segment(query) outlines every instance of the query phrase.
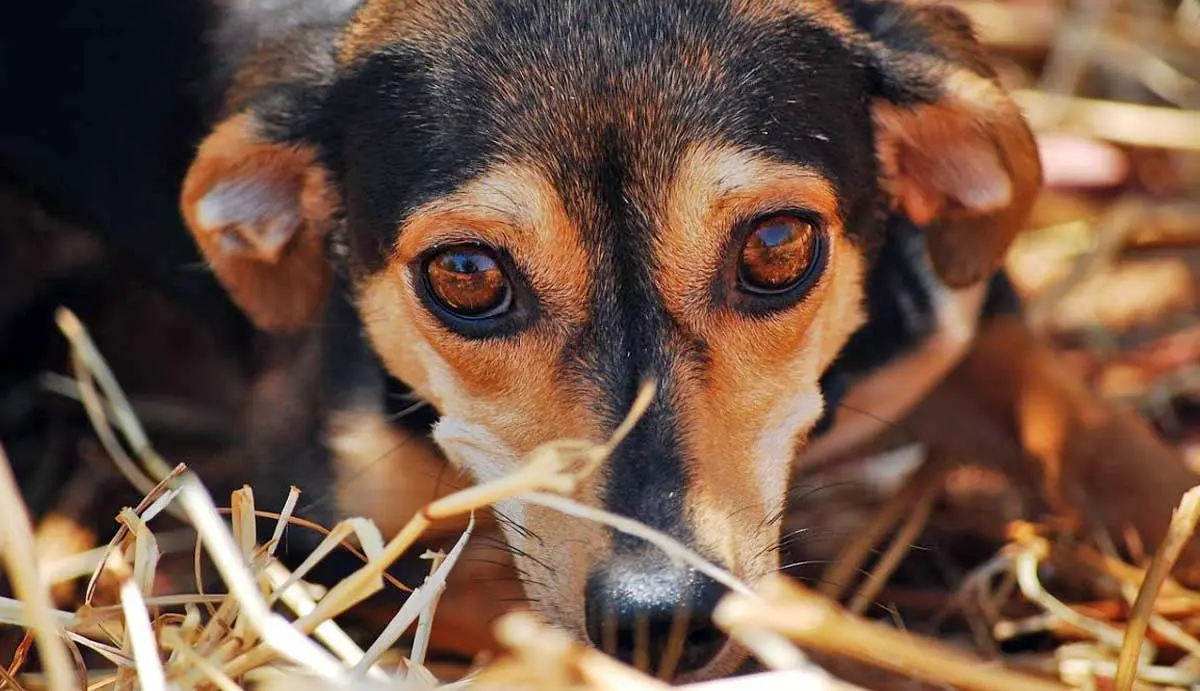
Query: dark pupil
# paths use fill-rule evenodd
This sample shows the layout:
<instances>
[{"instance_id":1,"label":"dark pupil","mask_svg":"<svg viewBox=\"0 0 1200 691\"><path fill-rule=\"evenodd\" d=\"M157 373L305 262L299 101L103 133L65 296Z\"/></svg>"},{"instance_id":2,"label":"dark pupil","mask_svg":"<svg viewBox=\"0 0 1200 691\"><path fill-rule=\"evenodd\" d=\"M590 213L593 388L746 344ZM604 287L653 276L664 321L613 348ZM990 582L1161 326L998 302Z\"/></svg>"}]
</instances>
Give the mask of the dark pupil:
<instances>
[{"instance_id":1,"label":"dark pupil","mask_svg":"<svg viewBox=\"0 0 1200 691\"><path fill-rule=\"evenodd\" d=\"M502 272L494 259L485 253L477 251L447 251L439 256L429 265L428 276L431 287L436 296L448 309L465 316L477 316L499 307L507 295L507 284Z\"/></svg>"}]
</instances>

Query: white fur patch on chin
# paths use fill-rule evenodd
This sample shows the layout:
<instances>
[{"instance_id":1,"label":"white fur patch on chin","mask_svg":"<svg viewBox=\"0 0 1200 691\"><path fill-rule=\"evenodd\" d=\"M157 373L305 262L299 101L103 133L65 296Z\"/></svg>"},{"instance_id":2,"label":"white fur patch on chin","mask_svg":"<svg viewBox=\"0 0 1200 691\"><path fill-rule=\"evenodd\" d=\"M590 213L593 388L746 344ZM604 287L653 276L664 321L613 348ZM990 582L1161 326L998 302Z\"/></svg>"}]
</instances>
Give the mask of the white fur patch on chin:
<instances>
[{"instance_id":1,"label":"white fur patch on chin","mask_svg":"<svg viewBox=\"0 0 1200 691\"><path fill-rule=\"evenodd\" d=\"M459 418L443 417L433 426L432 437L453 464L470 472L478 484L494 481L514 469L521 460L516 453L482 425L471 423ZM524 505L517 499L508 499L496 503L496 509L507 519L500 522L510 545L518 549L524 549L524 537L510 525L524 526Z\"/></svg>"},{"instance_id":2,"label":"white fur patch on chin","mask_svg":"<svg viewBox=\"0 0 1200 691\"><path fill-rule=\"evenodd\" d=\"M784 498L799 435L810 429L819 419L824 409L824 401L820 392L815 390L786 399L770 411L754 448L754 465L762 499L767 506L773 506Z\"/></svg>"}]
</instances>

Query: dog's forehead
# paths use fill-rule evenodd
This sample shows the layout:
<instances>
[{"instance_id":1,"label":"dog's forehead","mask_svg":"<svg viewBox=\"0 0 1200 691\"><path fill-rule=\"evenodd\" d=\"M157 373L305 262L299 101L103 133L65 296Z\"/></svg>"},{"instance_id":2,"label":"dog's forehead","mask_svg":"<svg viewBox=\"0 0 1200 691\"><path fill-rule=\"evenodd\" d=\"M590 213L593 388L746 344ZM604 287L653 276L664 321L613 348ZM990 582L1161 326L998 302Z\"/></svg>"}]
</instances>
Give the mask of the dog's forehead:
<instances>
[{"instance_id":1,"label":"dog's forehead","mask_svg":"<svg viewBox=\"0 0 1200 691\"><path fill-rule=\"evenodd\" d=\"M470 4L443 2L369 3L342 39L342 58L348 61L328 107L346 139L338 146L347 174L347 201L354 221L380 229L395 228L406 212L471 180L499 161L534 165L553 181L568 205L595 195L596 170L619 158L625 192L664 189L681 155L698 144L742 147L817 169L837 187L854 191L873 162L864 75L825 5L811 12L782 3L754 4L756 12L726 0L663 2L648 0L500 0Z\"/></svg>"}]
</instances>

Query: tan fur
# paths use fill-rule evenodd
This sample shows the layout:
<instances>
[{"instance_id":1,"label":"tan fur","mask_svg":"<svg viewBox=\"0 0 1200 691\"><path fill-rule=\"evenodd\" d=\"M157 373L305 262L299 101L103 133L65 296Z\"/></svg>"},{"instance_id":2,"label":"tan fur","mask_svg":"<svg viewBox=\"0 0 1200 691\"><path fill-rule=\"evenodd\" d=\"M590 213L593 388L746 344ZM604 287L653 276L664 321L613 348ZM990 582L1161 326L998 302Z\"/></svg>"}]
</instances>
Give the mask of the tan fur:
<instances>
[{"instance_id":1,"label":"tan fur","mask_svg":"<svg viewBox=\"0 0 1200 691\"><path fill-rule=\"evenodd\" d=\"M323 239L337 204L311 149L262 140L252 116L244 113L226 120L203 142L185 180L181 198L181 212L200 249L234 300L260 328L270 331L291 331L308 324L323 305L330 281L330 270L324 254ZM280 194L294 200L295 221L288 229L288 237L282 242L264 242L265 229L279 220L270 216L250 219L231 225L208 225L200 205L220 184L240 182L270 186ZM237 246L223 241L224 234L236 235Z\"/></svg>"},{"instance_id":2,"label":"tan fur","mask_svg":"<svg viewBox=\"0 0 1200 691\"><path fill-rule=\"evenodd\" d=\"M377 413L338 411L329 419L326 443L333 454L338 506L353 507L355 512L371 518L385 535L395 534L427 503L469 485L470 481L445 463L445 459L428 438L415 436L393 425ZM466 517L438 526L448 530L461 530L466 525Z\"/></svg>"},{"instance_id":3,"label":"tan fur","mask_svg":"<svg viewBox=\"0 0 1200 691\"><path fill-rule=\"evenodd\" d=\"M568 334L584 325L591 270L577 234L548 182L531 169L504 167L488 172L449 197L434 202L414 213L402 232L387 269L367 281L358 299L370 339L390 370L443 413L435 436L451 460L485 480L510 470L519 459L542 443L565 437L600 440L605 432L587 402L597 394L584 382L570 380L556 368ZM417 301L407 264L422 251L436 244L470 239L507 249L527 274L541 300L542 318L534 329L500 341L469 341L451 333ZM539 537L527 545L517 533L508 537L556 570L552 577L533 560L519 560L532 579L545 585L530 584L530 595L582 626L582 589L591 560L607 548L600 528L537 508L504 506L500 509L523 514L522 524ZM595 502L596 486L587 485L578 498Z\"/></svg>"},{"instance_id":4,"label":"tan fur","mask_svg":"<svg viewBox=\"0 0 1200 691\"><path fill-rule=\"evenodd\" d=\"M690 479L688 504L700 543L743 576L751 578L770 568L770 532L756 529L762 518L782 508L791 456L822 412L817 379L861 321L862 261L860 252L843 235L840 209L829 182L814 171L767 160L738 150L700 147L685 157L667 194L662 232L656 249L657 281L668 309L685 328L709 345L708 372L675 371L680 386L676 397L683 413ZM754 321L727 308L711 308L709 285L725 253L730 228L737 222L783 206L808 208L825 216L831 249L823 278L797 307L780 316ZM785 442L774 458L755 458L766 425L783 425L778 433ZM793 400L806 405L790 420L779 420L775 410ZM764 485L764 474L772 464L778 468L769 487Z\"/></svg>"},{"instance_id":5,"label":"tan fur","mask_svg":"<svg viewBox=\"0 0 1200 691\"><path fill-rule=\"evenodd\" d=\"M1149 547L1161 543L1179 497L1200 480L1135 412L1101 399L1086 387L1018 317L998 318L982 329L971 352L958 368L919 406L905 426L928 443L946 449L957 457L1001 468L1036 490L1056 513L1093 521L1118 538L1130 526ZM1181 559L1176 573L1194 582L1200 579L1200 544L1193 540Z\"/></svg>"},{"instance_id":6,"label":"tan fur","mask_svg":"<svg viewBox=\"0 0 1200 691\"><path fill-rule=\"evenodd\" d=\"M328 421L327 443L333 454L338 505L373 521L387 539L396 534L425 504L466 486L470 481L448 464L428 438L415 436L394 426L376 412L339 411ZM470 655L495 644L489 627L495 618L515 607L524 594L512 570L509 554L494 543L501 538L496 524L487 513L476 514L475 538L449 578L452 592L440 602L433 643L441 649ZM466 526L466 516L436 522L426 536L446 535L445 544L435 544L430 547L446 549ZM394 609L382 608L390 616Z\"/></svg>"},{"instance_id":7,"label":"tan fur","mask_svg":"<svg viewBox=\"0 0 1200 691\"><path fill-rule=\"evenodd\" d=\"M791 453L821 413L817 379L860 320L861 258L857 249L841 235L840 210L829 182L810 170L771 162L738 151L701 149L688 156L669 191L658 200L661 243L654 250L659 286L668 309L712 348L712 370L707 374L678 372L690 477L688 505L703 547L748 578L770 569L769 534L751 525L783 505ZM435 436L451 458L485 479L510 469L515 460L539 444L564 436L599 439L604 427L585 402L598 393L558 368L567 334L584 325L592 271L580 241L552 187L533 170L506 165L488 172L456 193L418 210L405 225L388 267L364 286L359 300L372 342L392 372L437 406L444 416ZM799 204L829 218L830 266L812 296L785 318L754 323L724 309L715 311L704 301L733 224L766 210ZM499 341L477 342L456 337L420 305L413 289L410 262L429 246L468 239L506 248L529 276L544 303L544 318L532 331ZM582 622L581 595L586 575L607 551L603 530L532 507L521 507L524 526L540 536L536 544L516 536L520 548L555 567L553 588L531 585L528 591L568 621ZM771 486L765 487L757 462L742 458L765 431L748 420L778 425L772 407L808 393L814 402L800 420L788 421ZM591 482L578 498L595 501L599 488ZM774 377L752 376L761 370L779 373ZM472 449L486 446L483 460ZM539 569L519 559L522 569Z\"/></svg>"},{"instance_id":8,"label":"tan fur","mask_svg":"<svg viewBox=\"0 0 1200 691\"><path fill-rule=\"evenodd\" d=\"M569 331L580 327L586 318L586 300L591 271L580 242L551 187L531 170L509 168L492 171L450 197L438 200L414 213L402 232L387 269L370 279L361 292L360 303L369 336L390 369L448 417L475 420L495 420L504 442L520 455L545 441L549 433L589 438L600 432L588 423L578 392L564 391L553 365ZM507 249L525 271L540 299L544 318L533 330L502 342L465 340L449 331L417 301L408 265L421 252L435 245L470 240Z\"/></svg>"},{"instance_id":9,"label":"tan fur","mask_svg":"<svg viewBox=\"0 0 1200 691\"><path fill-rule=\"evenodd\" d=\"M675 357L671 405L682 427L687 518L698 547L751 582L776 567L777 528L762 529L763 519L785 508L791 463L824 409L818 380L862 322L864 258L847 234L834 185L812 169L716 144L696 146L669 172L652 146L631 152L624 193L653 224L652 275L681 341L668 345L679 354L703 342L704 363ZM564 349L587 325L596 269L575 222L565 209L601 218L594 199L563 199L539 167L512 162L550 136L570 160L589 160L592 133L611 123L608 109L548 99L547 128L527 132L515 125L499 136L515 154L444 197L427 203L407 216L382 270L360 279L355 297L369 340L389 371L439 410L432 438L451 463L483 482L506 474L537 445L566 437L601 441L612 423L598 414L599 386L564 364ZM936 104L907 108L874 104L880 158L896 208L927 228L934 267L953 287L977 282L995 267L1029 205L1039 178L1033 141L1011 102L988 80L930 58L930 73L945 74L947 96ZM248 115L225 122L204 145L184 192L184 208L197 239L239 304L262 326L291 329L312 317L328 289L329 273L320 254L321 241L335 206L311 150L261 141ZM758 215L800 206L823 217L828 265L808 296L784 313L753 318L712 300L711 284L728 257L731 228ZM539 298L539 318L526 329L502 338L463 339L421 304L413 268L432 247L473 241L507 251ZM428 441L390 432L379 418L352 417L332 420L342 505L362 506L392 532L437 488L411 478L432 475L440 456ZM605 528L508 500L498 507L526 531L506 529L531 596L545 614L583 635L585 579L610 553ZM338 45L338 62L345 68L399 42L425 53L434 72L446 66L437 59L490 11L491 3L460 0L372 0L357 13ZM205 227L195 207L220 181L249 176L295 195L302 220L286 243L255 241L255 224L236 228L252 250L232 253L220 241L229 228ZM734 10L751 24L802 14L848 43L866 40L832 1L736 0ZM657 130L641 126L663 116L655 99L635 92L658 88L653 67L633 66L621 82L636 98L614 117L631 133ZM677 47L682 74L720 82L726 65L703 40ZM604 469L581 487L576 499L598 505L605 481ZM500 94L529 77L519 69L490 76ZM406 483L387 471L404 458ZM706 675L737 662L729 652Z\"/></svg>"},{"instance_id":10,"label":"tan fur","mask_svg":"<svg viewBox=\"0 0 1200 691\"><path fill-rule=\"evenodd\" d=\"M445 35L464 32L480 16L488 11L489 0L377 0L367 3L359 10L346 30L338 47L338 59L343 64L348 64L372 54L385 45L400 42L414 42L422 45L439 44Z\"/></svg>"}]
</instances>

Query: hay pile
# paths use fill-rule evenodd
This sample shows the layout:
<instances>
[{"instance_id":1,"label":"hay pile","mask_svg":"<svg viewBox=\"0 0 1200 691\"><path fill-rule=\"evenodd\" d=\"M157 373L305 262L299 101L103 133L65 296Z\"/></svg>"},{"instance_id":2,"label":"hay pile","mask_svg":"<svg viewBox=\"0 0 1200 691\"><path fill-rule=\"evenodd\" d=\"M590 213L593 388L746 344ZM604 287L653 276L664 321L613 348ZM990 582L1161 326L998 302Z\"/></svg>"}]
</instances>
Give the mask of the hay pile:
<instances>
[{"instance_id":1,"label":"hay pile","mask_svg":"<svg viewBox=\"0 0 1200 691\"><path fill-rule=\"evenodd\" d=\"M0 598L0 625L20 627L25 638L0 665L0 690L333 689L659 689L665 684L573 640L526 613L500 619L496 632L507 653L458 680L438 679L429 649L438 603L472 530L471 526L447 553L430 555L430 574L367 645L339 625L338 617L384 587L388 566L413 550L432 520L471 513L513 496L638 535L725 583L733 591L719 607L717 622L770 672L695 686L715 691L955 688L989 690L1197 688L1200 684L1200 594L1168 578L1170 567L1200 516L1200 492L1189 493L1175 513L1170 538L1157 554L1140 554L1133 537L1116 549L1105 535L1086 543L1061 534L1055 525L1012 522L957 576L951 589L897 590L893 581L939 517L936 501L947 494L950 471L935 458L905 476L895 491L857 506L838 504L837 515L860 514L809 589L779 575L751 589L661 534L566 499L577 482L597 465L638 413L604 446L562 442L539 449L513 475L433 501L389 542L370 521L355 518L324 529L294 516L299 494L293 489L283 506L261 506L247 487L215 500L192 471L159 456L109 368L77 318L61 311L59 325L71 344L74 379L51 382L80 400L109 459L144 498L118 514L119 531L107 546L93 549L78 527L49 515L35 528L0 447L0 572L18 599ZM1184 451L1199 451L1200 405L1200 249L1200 81L1200 2L953 1L971 15L1010 87L1040 133L1053 135L1045 155L1077 158L1072 180L1053 179L1008 267L1030 306L1030 319L1105 395L1135 403ZM334 548L361 554L363 567L327 591L308 584L305 578ZM324 531L325 541L293 572L274 556L287 526ZM195 593L163 592L165 556L194 550ZM890 625L867 619L877 605L907 598L911 606ZM202 589L214 569L223 587ZM274 521L269 535L256 518ZM54 604L81 601L71 612Z\"/></svg>"},{"instance_id":2,"label":"hay pile","mask_svg":"<svg viewBox=\"0 0 1200 691\"><path fill-rule=\"evenodd\" d=\"M197 477L181 465L171 468L155 453L121 391L81 324L64 309L58 323L71 342L79 392L99 435L133 483L150 485L140 503L117 516L121 528L106 547L48 564L38 562L33 528L6 460L0 457L0 534L6 572L19 599L0 599L0 622L25 628L27 635L15 658L0 669L0 688L70 690L83 689L375 689L656 689L667 685L579 643L528 614L512 614L498 622L498 635L509 654L464 679L444 685L423 664L445 580L471 536L473 519L450 553L435 556L430 574L364 651L332 619L382 588L386 568L413 546L433 519L485 509L491 502L515 496L636 534L731 587L716 613L718 623L772 672L695 686L716 689L854 689L810 663L800 647L925 682L979 690L1095 688L1098 680L1116 677L1118 689L1134 683L1185 688L1200 683L1200 647L1193 615L1200 612L1200 595L1172 582L1165 576L1200 515L1200 490L1189 494L1176 514L1171 538L1145 570L1081 547L1065 555L1032 525L1017 525L1007 548L965 580L960 596L999 612L1008 598L1022 598L1042 610L1032 621L997 621L995 631L1039 625L1068 632L1075 642L1060 647L1055 669L1032 670L986 662L947 645L862 618L779 575L751 589L664 535L565 498L624 435L648 402L653 389L646 388L625 423L605 446L565 441L538 449L517 472L495 482L467 489L431 503L388 543L368 520L351 519L332 527L320 547L293 573L275 558L275 549L292 516L299 491L293 490L277 514L260 510L249 487L232 493L227 521ZM156 570L161 554L154 521L167 511L178 515L195 530L197 575L203 551L222 577L224 592L163 595L155 593ZM1039 582L1040 566L1065 557L1116 583L1130 606L1124 622L1063 602ZM367 559L362 568L324 593L303 583L309 570L339 544L351 539ZM832 569L853 572L897 517L884 510L878 526L845 551ZM53 608L50 589L87 576L84 605L72 613ZM852 600L871 599L896 562L897 557L882 560ZM885 554L902 554L922 516L911 511ZM103 581L117 590L119 604L96 607L92 599ZM408 656L399 661L385 661L398 639L415 632ZM276 529L268 537L257 534L256 517L274 516ZM1154 664L1165 648L1185 653L1174 665ZM908 482L918 490L938 475L919 471ZM26 672L31 646L36 645L42 670Z\"/></svg>"}]
</instances>

